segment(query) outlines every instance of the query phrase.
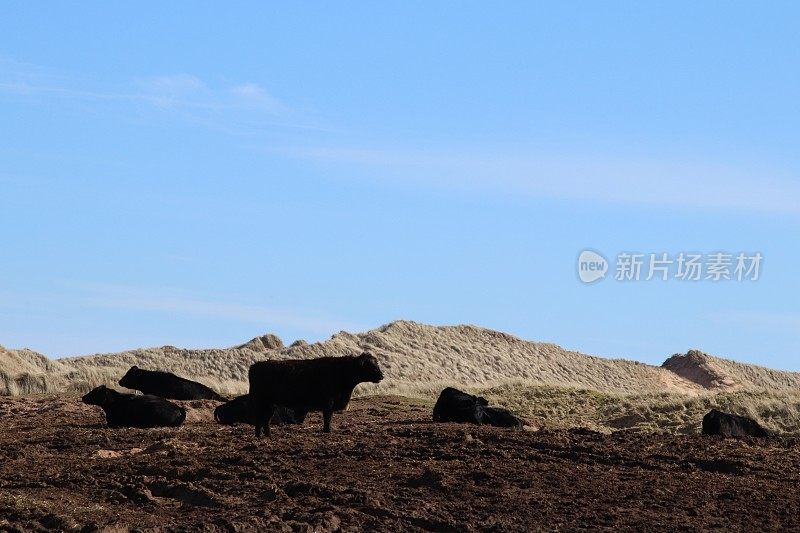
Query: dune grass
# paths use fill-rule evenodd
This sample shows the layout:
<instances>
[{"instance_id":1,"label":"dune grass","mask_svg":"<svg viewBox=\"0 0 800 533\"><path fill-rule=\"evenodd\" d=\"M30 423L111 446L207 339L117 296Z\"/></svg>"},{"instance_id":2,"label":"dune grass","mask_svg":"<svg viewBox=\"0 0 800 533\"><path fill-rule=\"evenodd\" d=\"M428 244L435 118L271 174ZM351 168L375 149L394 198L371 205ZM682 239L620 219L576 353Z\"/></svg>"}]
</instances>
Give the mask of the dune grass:
<instances>
[{"instance_id":1,"label":"dune grass","mask_svg":"<svg viewBox=\"0 0 800 533\"><path fill-rule=\"evenodd\" d=\"M510 383L502 385L475 390L493 403L504 406L517 412L537 425L549 427L567 427L582 426L605 432L624 429L690 434L700 433L702 417L712 408L753 418L772 431L783 435L800 436L800 393L750 390L710 393L694 396L671 393L618 394L582 389Z\"/></svg>"}]
</instances>

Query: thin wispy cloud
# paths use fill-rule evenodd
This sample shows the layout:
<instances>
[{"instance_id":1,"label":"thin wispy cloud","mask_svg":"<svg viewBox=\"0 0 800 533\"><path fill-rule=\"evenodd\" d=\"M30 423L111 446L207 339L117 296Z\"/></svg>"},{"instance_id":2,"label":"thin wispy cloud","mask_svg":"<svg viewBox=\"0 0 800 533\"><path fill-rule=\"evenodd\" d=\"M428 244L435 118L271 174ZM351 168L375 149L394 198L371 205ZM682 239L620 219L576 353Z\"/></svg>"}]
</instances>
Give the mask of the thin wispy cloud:
<instances>
[{"instance_id":1,"label":"thin wispy cloud","mask_svg":"<svg viewBox=\"0 0 800 533\"><path fill-rule=\"evenodd\" d=\"M143 93L142 97L159 106L168 107L178 105L186 105L198 98L213 99L213 96L204 82L195 76L181 73L167 76L158 76L137 80L137 84Z\"/></svg>"},{"instance_id":2,"label":"thin wispy cloud","mask_svg":"<svg viewBox=\"0 0 800 533\"><path fill-rule=\"evenodd\" d=\"M173 75L149 77L137 80L137 85L142 90L141 97L160 107L194 107L221 111L232 110L256 112L272 115L282 115L290 112L290 108L277 98L270 94L259 84L251 82L229 86L213 87L197 77L189 74L181 73Z\"/></svg>"},{"instance_id":3,"label":"thin wispy cloud","mask_svg":"<svg viewBox=\"0 0 800 533\"><path fill-rule=\"evenodd\" d=\"M183 73L167 76L156 76L139 81L142 85L157 92L183 94L187 92L206 90L207 88L204 82L195 76Z\"/></svg>"},{"instance_id":4,"label":"thin wispy cloud","mask_svg":"<svg viewBox=\"0 0 800 533\"><path fill-rule=\"evenodd\" d=\"M141 311L161 314L206 317L237 322L257 324L266 329L292 328L320 335L328 335L343 330L357 331L363 328L357 324L331 318L314 313L304 313L291 310L279 309L249 303L237 302L222 298L195 295L168 288L154 288L107 284L85 283L75 285L76 292L75 296L83 305L123 311Z\"/></svg>"},{"instance_id":5,"label":"thin wispy cloud","mask_svg":"<svg viewBox=\"0 0 800 533\"><path fill-rule=\"evenodd\" d=\"M764 311L723 311L714 314L710 317L714 322L727 325L734 325L738 327L745 327L750 328L755 327L791 335L794 339L800 339L800 313L794 312L786 312Z\"/></svg>"},{"instance_id":6,"label":"thin wispy cloud","mask_svg":"<svg viewBox=\"0 0 800 533\"><path fill-rule=\"evenodd\" d=\"M147 96L134 93L122 93L100 92L62 87L43 84L32 84L27 82L13 81L11 82L0 82L0 92L13 95L35 97L39 96L48 97L55 97L69 99L96 100L113 100L126 101L136 100L147 101Z\"/></svg>"},{"instance_id":7,"label":"thin wispy cloud","mask_svg":"<svg viewBox=\"0 0 800 533\"><path fill-rule=\"evenodd\" d=\"M261 126L316 128L306 119L301 117L287 104L256 82L246 81L235 83L213 83L193 74L182 72L139 77L124 86L102 87L102 83L89 83L49 73L45 69L0 58L0 93L18 98L46 100L55 99L117 104L121 106L145 106L168 113L181 110L183 117L198 123L230 132L250 131ZM120 107L120 113L126 108Z\"/></svg>"},{"instance_id":8,"label":"thin wispy cloud","mask_svg":"<svg viewBox=\"0 0 800 533\"><path fill-rule=\"evenodd\" d=\"M260 109L268 112L277 113L282 113L288 110L285 104L271 95L259 85L254 83L247 83L230 88L231 94L243 105L255 109Z\"/></svg>"},{"instance_id":9,"label":"thin wispy cloud","mask_svg":"<svg viewBox=\"0 0 800 533\"><path fill-rule=\"evenodd\" d=\"M519 195L606 203L800 214L800 181L796 175L767 168L739 167L703 161L668 159L661 160L627 157L573 155L501 154L482 155L473 150L445 152L411 151L340 147L286 148L279 151L289 157L349 169L352 175L363 174L374 180L385 180L408 186Z\"/></svg>"}]
</instances>

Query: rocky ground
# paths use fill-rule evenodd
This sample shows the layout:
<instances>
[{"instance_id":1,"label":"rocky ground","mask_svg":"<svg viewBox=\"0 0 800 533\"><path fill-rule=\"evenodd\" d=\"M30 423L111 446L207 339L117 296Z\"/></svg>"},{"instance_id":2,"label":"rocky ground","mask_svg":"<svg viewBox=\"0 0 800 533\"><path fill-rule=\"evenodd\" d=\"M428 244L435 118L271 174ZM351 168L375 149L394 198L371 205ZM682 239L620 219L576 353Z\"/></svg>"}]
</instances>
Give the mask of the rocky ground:
<instances>
[{"instance_id":1,"label":"rocky ground","mask_svg":"<svg viewBox=\"0 0 800 533\"><path fill-rule=\"evenodd\" d=\"M620 432L604 435L580 429L521 431L430 422L430 405L398 397L375 397L353 401L349 411L334 416L334 434L321 434L321 417L312 414L302 427L276 427L270 440L255 441L250 426L219 427L209 418L211 404L193 403L187 425L177 429L145 430L107 430L100 409L80 404L77 396L55 396L0 399L0 530L254 530L349 531L365 529L381 531L507 531L599 529L658 530L734 529L751 531L800 529L800 441L793 439L758 441Z\"/></svg>"}]
</instances>

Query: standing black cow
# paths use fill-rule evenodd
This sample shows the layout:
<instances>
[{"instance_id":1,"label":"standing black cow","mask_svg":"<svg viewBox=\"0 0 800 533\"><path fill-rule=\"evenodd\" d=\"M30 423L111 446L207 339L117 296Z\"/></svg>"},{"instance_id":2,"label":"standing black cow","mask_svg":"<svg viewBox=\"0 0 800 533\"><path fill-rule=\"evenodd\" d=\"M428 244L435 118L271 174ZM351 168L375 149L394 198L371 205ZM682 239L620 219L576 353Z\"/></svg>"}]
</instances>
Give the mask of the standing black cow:
<instances>
[{"instance_id":1,"label":"standing black cow","mask_svg":"<svg viewBox=\"0 0 800 533\"><path fill-rule=\"evenodd\" d=\"M82 397L83 403L100 406L105 413L108 428L132 427L137 428L168 427L178 427L185 421L186 411L182 408L160 397L149 395L124 394L100 385Z\"/></svg>"},{"instance_id":2,"label":"standing black cow","mask_svg":"<svg viewBox=\"0 0 800 533\"><path fill-rule=\"evenodd\" d=\"M138 390L145 394L150 394L164 398L179 400L190 400L207 399L221 401L227 401L210 388L200 383L183 378L167 372L140 369L136 366L132 366L119 382L119 385L129 389Z\"/></svg>"},{"instance_id":3,"label":"standing black cow","mask_svg":"<svg viewBox=\"0 0 800 533\"><path fill-rule=\"evenodd\" d=\"M728 437L750 436L764 438L770 436L769 432L755 421L749 418L737 415L722 412L716 409L713 409L704 416L702 423L702 434L707 435L718 435Z\"/></svg>"},{"instance_id":4,"label":"standing black cow","mask_svg":"<svg viewBox=\"0 0 800 533\"><path fill-rule=\"evenodd\" d=\"M305 360L261 361L253 364L249 370L250 396L251 407L256 419L255 437L261 437L264 431L270 437L270 422L277 404L302 412L322 411L324 424L323 432L330 432L330 425L333 412L343 410L348 404L355 386L363 382L379 383L384 378L376 359L372 354L364 352L359 356L327 357Z\"/></svg>"},{"instance_id":5,"label":"standing black cow","mask_svg":"<svg viewBox=\"0 0 800 533\"><path fill-rule=\"evenodd\" d=\"M255 425L255 417L249 406L249 394L245 394L227 402L217 407L214 412L214 417L216 421L222 424L230 424L243 423ZM277 406L271 420L271 424L279 425L288 424L302 424L307 413L300 411L296 411L287 407L281 406Z\"/></svg>"},{"instance_id":6,"label":"standing black cow","mask_svg":"<svg viewBox=\"0 0 800 533\"><path fill-rule=\"evenodd\" d=\"M481 424L484 417L484 407L488 405L488 401L485 398L468 394L451 387L447 387L440 394L434 407L433 414L433 420L439 422L452 422Z\"/></svg>"}]
</instances>

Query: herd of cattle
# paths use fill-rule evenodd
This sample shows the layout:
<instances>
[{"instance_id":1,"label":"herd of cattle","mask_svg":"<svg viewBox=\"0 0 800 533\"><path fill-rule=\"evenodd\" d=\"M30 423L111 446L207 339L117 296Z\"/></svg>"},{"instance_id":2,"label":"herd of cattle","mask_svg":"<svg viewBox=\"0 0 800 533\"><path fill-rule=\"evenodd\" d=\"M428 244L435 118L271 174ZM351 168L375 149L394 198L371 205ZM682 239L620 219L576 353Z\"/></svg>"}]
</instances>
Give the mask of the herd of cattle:
<instances>
[{"instance_id":1,"label":"herd of cattle","mask_svg":"<svg viewBox=\"0 0 800 533\"><path fill-rule=\"evenodd\" d=\"M226 402L215 409L214 419L221 424L245 423L255 426L256 437L269 436L271 425L302 424L308 412L323 412L323 432L330 432L332 414L346 409L356 385L366 382L379 383L383 378L377 359L367 351L358 356L325 357L305 360L260 361L249 368L249 393L229 401L205 385L166 372L145 370L134 366L118 381L120 386L143 393L139 395L121 393L103 386L97 387L82 397L82 402L103 408L109 428L131 427L142 428L181 426L186 417L186 409L168 400L212 400ZM486 399L448 387L441 392L433 410L433 421L481 424L519 429L523 427L522 420L506 409L489 406ZM709 435L767 437L769 432L752 419L712 409L702 420L702 434Z\"/></svg>"}]
</instances>

